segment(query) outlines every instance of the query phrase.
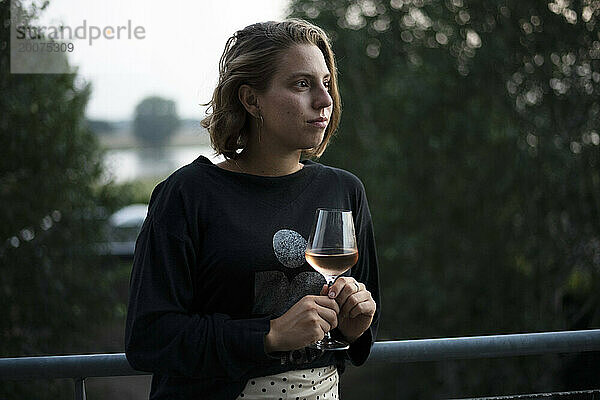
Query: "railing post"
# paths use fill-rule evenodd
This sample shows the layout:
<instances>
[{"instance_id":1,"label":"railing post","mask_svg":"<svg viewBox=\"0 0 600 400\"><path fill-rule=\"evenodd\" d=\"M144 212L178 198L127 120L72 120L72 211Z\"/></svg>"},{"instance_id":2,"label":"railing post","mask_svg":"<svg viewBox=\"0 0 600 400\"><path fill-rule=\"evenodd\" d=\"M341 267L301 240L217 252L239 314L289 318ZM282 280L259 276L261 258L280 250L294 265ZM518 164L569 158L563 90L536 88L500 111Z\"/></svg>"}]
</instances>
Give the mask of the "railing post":
<instances>
[{"instance_id":1,"label":"railing post","mask_svg":"<svg viewBox=\"0 0 600 400\"><path fill-rule=\"evenodd\" d=\"M75 387L75 400L86 400L85 383L85 378L81 377L82 378L78 378L74 379Z\"/></svg>"}]
</instances>

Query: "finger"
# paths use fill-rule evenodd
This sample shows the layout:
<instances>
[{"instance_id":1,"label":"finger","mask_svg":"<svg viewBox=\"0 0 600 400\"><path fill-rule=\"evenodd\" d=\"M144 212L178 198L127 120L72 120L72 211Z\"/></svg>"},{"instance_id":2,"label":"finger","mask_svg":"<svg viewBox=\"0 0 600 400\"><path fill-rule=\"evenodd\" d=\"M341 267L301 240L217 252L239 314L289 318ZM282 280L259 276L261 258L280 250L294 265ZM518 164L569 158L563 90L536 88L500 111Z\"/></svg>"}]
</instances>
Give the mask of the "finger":
<instances>
[{"instance_id":1,"label":"finger","mask_svg":"<svg viewBox=\"0 0 600 400\"><path fill-rule=\"evenodd\" d=\"M320 324L325 329L324 332L328 332L328 331L337 327L338 322L337 317L337 313L334 311L332 309L320 306L317 306L316 310L321 320L323 320L327 325Z\"/></svg>"},{"instance_id":2,"label":"finger","mask_svg":"<svg viewBox=\"0 0 600 400\"><path fill-rule=\"evenodd\" d=\"M318 322L319 328L322 332L323 335L330 331L332 329L330 324L325 319L321 318L319 318Z\"/></svg>"},{"instance_id":3,"label":"finger","mask_svg":"<svg viewBox=\"0 0 600 400\"><path fill-rule=\"evenodd\" d=\"M340 315L348 316L353 308L358 304L362 302L370 300L371 298L370 292L366 291L360 291L362 292L357 292L348 297L348 298L341 308Z\"/></svg>"},{"instance_id":4,"label":"finger","mask_svg":"<svg viewBox=\"0 0 600 400\"><path fill-rule=\"evenodd\" d=\"M340 311L340 310L338 303L333 299L331 299L325 296L314 296L314 300L317 305L320 306L333 310L337 315Z\"/></svg>"},{"instance_id":5,"label":"finger","mask_svg":"<svg viewBox=\"0 0 600 400\"><path fill-rule=\"evenodd\" d=\"M375 302L371 300L367 300L358 304L351 310L349 314L350 318L355 318L360 315L364 315L372 317L374 316L376 310L376 306Z\"/></svg>"},{"instance_id":6,"label":"finger","mask_svg":"<svg viewBox=\"0 0 600 400\"><path fill-rule=\"evenodd\" d=\"M356 293L360 290L360 287L356 280L352 278L348 278L343 281L344 284L338 292L336 299L339 305L343 307L349 297Z\"/></svg>"},{"instance_id":7,"label":"finger","mask_svg":"<svg viewBox=\"0 0 600 400\"><path fill-rule=\"evenodd\" d=\"M324 284L321 290L320 295L323 296L327 296L328 294L328 292L329 288L327 284Z\"/></svg>"},{"instance_id":8,"label":"finger","mask_svg":"<svg viewBox=\"0 0 600 400\"><path fill-rule=\"evenodd\" d=\"M331 298L336 298L336 297L341 289L344 285L344 280L347 278L343 277L338 277L334 282L329 288L328 295Z\"/></svg>"},{"instance_id":9,"label":"finger","mask_svg":"<svg viewBox=\"0 0 600 400\"><path fill-rule=\"evenodd\" d=\"M331 298L337 298L344 288L346 286L352 283L353 282L357 282L353 279L355 278L347 277L339 277L329 289L328 296Z\"/></svg>"},{"instance_id":10,"label":"finger","mask_svg":"<svg viewBox=\"0 0 600 400\"><path fill-rule=\"evenodd\" d=\"M360 288L357 282L353 279L352 281L348 282L336 299L338 303L342 308L348 303L348 299L358 293L360 293Z\"/></svg>"}]
</instances>

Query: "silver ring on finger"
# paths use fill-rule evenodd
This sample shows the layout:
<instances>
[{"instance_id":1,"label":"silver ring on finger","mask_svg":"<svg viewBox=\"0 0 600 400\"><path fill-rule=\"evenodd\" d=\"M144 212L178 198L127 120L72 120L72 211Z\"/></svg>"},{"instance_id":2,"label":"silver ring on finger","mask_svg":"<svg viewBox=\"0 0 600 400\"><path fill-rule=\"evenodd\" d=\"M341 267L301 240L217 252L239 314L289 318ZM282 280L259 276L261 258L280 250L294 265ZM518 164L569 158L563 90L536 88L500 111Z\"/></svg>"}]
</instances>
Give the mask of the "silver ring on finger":
<instances>
[{"instance_id":1,"label":"silver ring on finger","mask_svg":"<svg viewBox=\"0 0 600 400\"><path fill-rule=\"evenodd\" d=\"M354 283L356 287L356 292L360 291L360 288L357 282L355 281Z\"/></svg>"}]
</instances>

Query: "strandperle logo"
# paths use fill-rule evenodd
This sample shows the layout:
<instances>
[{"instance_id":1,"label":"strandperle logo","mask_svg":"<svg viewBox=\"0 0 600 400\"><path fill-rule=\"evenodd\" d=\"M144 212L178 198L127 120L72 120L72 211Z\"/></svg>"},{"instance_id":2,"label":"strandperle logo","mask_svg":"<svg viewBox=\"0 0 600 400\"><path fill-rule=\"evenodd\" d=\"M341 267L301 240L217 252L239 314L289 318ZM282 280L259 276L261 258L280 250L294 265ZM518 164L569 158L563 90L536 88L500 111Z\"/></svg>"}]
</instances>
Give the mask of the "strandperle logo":
<instances>
[{"instance_id":1,"label":"strandperle logo","mask_svg":"<svg viewBox=\"0 0 600 400\"><path fill-rule=\"evenodd\" d=\"M88 21L84 19L81 24L74 27L61 25L62 26L16 25L16 40L53 40L60 41L87 40L89 45L92 46L94 41L103 39L108 40L120 40L124 39L131 40L135 39L142 40L146 38L146 32L144 26L134 26L131 20L128 20L126 25L120 25L114 26L108 25L104 26L88 25Z\"/></svg>"},{"instance_id":2,"label":"strandperle logo","mask_svg":"<svg viewBox=\"0 0 600 400\"><path fill-rule=\"evenodd\" d=\"M68 24L60 23L56 24L42 23L36 20L30 20L14 6L11 10L10 63L10 71L15 74L50 73L73 73L75 69L69 61L71 59L101 48L100 43L106 44L119 41L119 47L121 51L129 46L134 46L145 39L147 35L146 28L136 23L131 19L115 21L119 24L90 23L85 17ZM79 48L82 52L78 53Z\"/></svg>"}]
</instances>

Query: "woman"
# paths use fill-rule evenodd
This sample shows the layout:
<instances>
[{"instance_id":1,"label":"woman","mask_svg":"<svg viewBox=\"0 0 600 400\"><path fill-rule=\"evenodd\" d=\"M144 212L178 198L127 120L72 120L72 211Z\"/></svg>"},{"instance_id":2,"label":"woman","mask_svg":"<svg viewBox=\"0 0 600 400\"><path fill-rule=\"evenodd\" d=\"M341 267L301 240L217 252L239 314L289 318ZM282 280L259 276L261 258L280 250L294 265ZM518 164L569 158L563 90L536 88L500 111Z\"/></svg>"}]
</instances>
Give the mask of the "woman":
<instances>
[{"instance_id":1,"label":"woman","mask_svg":"<svg viewBox=\"0 0 600 400\"><path fill-rule=\"evenodd\" d=\"M136 244L126 331L126 354L133 368L153 372L151 399L167 399L337 398L338 370L343 371L345 358L360 366L366 360L376 333L379 300L377 265L371 218L362 183L350 173L306 160L302 156L320 157L337 127L341 111L334 60L327 36L321 29L301 19L250 25L229 39L220 62L220 80L210 103L211 111L203 123L209 130L213 147L226 160L216 165L203 156L179 170L155 188L150 201L149 212ZM305 262L304 251L316 208L320 207L352 209L360 256L357 264L328 289L322 277ZM307 347L329 332L352 343L348 351L319 351Z\"/></svg>"}]
</instances>

